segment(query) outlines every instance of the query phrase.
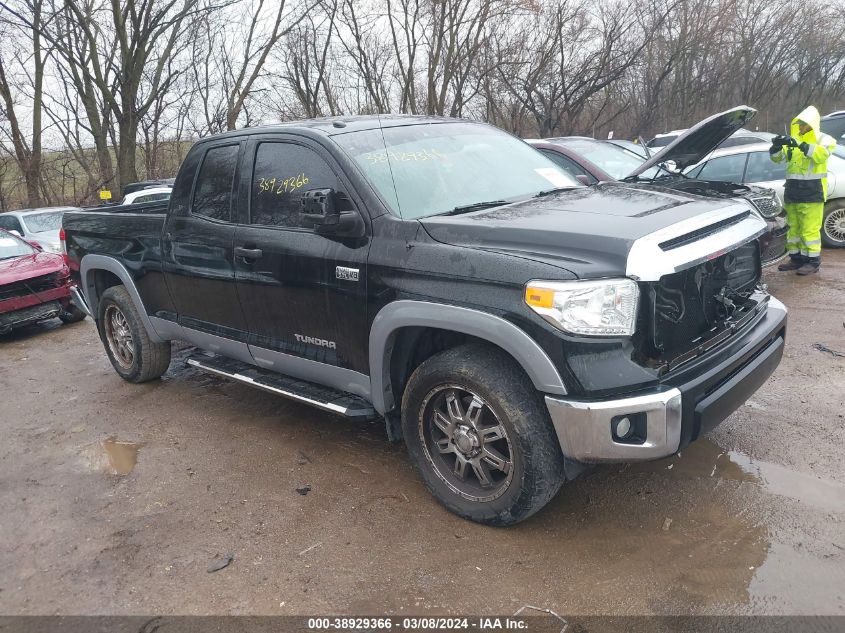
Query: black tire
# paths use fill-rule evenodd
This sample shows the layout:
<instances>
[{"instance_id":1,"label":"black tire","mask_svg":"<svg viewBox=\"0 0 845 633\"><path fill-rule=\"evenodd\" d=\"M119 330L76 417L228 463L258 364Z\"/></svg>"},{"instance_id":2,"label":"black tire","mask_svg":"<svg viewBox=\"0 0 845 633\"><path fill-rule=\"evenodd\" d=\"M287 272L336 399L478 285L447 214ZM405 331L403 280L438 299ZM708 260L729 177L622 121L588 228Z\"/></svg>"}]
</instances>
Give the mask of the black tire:
<instances>
[{"instance_id":1,"label":"black tire","mask_svg":"<svg viewBox=\"0 0 845 633\"><path fill-rule=\"evenodd\" d=\"M69 304L59 315L59 319L65 324L69 324L78 322L84 320L86 316L85 312L81 310L73 304Z\"/></svg>"},{"instance_id":2,"label":"black tire","mask_svg":"<svg viewBox=\"0 0 845 633\"><path fill-rule=\"evenodd\" d=\"M169 342L158 343L151 340L132 299L124 286L120 285L108 288L99 300L98 311L98 330L108 356L115 370L123 379L133 383L140 383L159 378L168 369L171 358L171 347ZM120 324L119 328L115 327L115 322Z\"/></svg>"},{"instance_id":3,"label":"black tire","mask_svg":"<svg viewBox=\"0 0 845 633\"><path fill-rule=\"evenodd\" d=\"M497 348L481 344L468 344L444 351L423 362L410 377L402 398L402 422L404 438L410 455L429 490L446 508L464 518L488 525L502 526L518 523L544 507L556 495L564 480L562 452L542 398L528 378L511 357ZM463 425L455 423L456 419L470 420L474 409L480 424ZM500 461L505 465L503 458L511 459L508 471L490 466ZM479 470L484 471L489 487L483 487ZM460 460L465 461L462 478L458 474ZM489 445L493 462L487 461ZM442 430L448 421L451 432ZM506 437L487 442L500 434ZM455 401L463 403L453 410ZM444 404L448 419L442 413Z\"/></svg>"},{"instance_id":4,"label":"black tire","mask_svg":"<svg viewBox=\"0 0 845 633\"><path fill-rule=\"evenodd\" d=\"M829 248L845 248L845 200L838 199L828 203L825 207L822 224L821 238L823 246Z\"/></svg>"}]
</instances>

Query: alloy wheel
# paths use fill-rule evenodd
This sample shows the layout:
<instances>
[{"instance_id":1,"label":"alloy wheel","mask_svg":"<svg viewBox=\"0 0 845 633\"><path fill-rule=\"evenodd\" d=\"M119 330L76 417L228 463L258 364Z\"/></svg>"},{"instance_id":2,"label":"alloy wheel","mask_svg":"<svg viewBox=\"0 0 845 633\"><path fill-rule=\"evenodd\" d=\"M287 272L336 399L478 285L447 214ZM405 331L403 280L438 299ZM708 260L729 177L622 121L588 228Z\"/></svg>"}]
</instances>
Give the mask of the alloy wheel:
<instances>
[{"instance_id":1,"label":"alloy wheel","mask_svg":"<svg viewBox=\"0 0 845 633\"><path fill-rule=\"evenodd\" d=\"M105 334L110 351L122 368L131 370L134 360L134 344L131 329L126 318L120 309L115 305L108 305L104 315Z\"/></svg>"},{"instance_id":2,"label":"alloy wheel","mask_svg":"<svg viewBox=\"0 0 845 633\"><path fill-rule=\"evenodd\" d=\"M825 219L823 229L828 238L835 242L845 244L845 208L836 208L829 213Z\"/></svg>"},{"instance_id":3,"label":"alloy wheel","mask_svg":"<svg viewBox=\"0 0 845 633\"><path fill-rule=\"evenodd\" d=\"M421 442L425 450L426 457L437 475L452 491L469 500L484 502L496 499L506 491L514 477L513 448L506 429L487 402L478 395L466 388L458 385L441 385L429 392L422 404L419 428Z\"/></svg>"}]
</instances>

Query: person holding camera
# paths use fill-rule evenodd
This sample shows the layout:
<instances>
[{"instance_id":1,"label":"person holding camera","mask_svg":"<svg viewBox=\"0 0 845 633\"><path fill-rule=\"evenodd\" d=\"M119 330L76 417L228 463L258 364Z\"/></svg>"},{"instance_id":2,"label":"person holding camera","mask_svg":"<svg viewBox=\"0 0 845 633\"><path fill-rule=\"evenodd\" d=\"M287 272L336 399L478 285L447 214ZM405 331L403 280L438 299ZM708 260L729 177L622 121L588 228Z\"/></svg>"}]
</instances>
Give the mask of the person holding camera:
<instances>
[{"instance_id":1,"label":"person holding camera","mask_svg":"<svg viewBox=\"0 0 845 633\"><path fill-rule=\"evenodd\" d=\"M786 160L786 178L784 194L784 204L789 225L787 240L788 261L778 266L779 271L796 271L800 275L808 275L818 272L821 258L821 230L824 206L827 194L827 161L837 142L820 130L820 114L814 106L809 106L791 121L790 136L776 136L769 151L772 161L779 163Z\"/></svg>"}]
</instances>

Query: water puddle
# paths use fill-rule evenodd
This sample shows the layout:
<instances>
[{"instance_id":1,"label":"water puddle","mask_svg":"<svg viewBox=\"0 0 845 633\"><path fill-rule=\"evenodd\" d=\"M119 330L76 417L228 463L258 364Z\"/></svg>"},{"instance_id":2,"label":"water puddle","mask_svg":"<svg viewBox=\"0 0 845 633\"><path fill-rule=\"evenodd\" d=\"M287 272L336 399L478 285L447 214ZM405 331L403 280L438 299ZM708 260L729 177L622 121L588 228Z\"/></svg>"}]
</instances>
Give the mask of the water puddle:
<instances>
[{"instance_id":1,"label":"water puddle","mask_svg":"<svg viewBox=\"0 0 845 633\"><path fill-rule=\"evenodd\" d=\"M739 451L725 450L707 438L701 438L673 457L658 461L635 464L630 467L631 472L648 472L669 471L671 477L703 478L707 477L753 483L762 487L769 493L794 499L806 504L823 510L845 512L845 485L834 481L821 479L773 463L757 460Z\"/></svg>"},{"instance_id":2,"label":"water puddle","mask_svg":"<svg viewBox=\"0 0 845 633\"><path fill-rule=\"evenodd\" d=\"M83 448L82 456L88 468L93 471L97 471L115 475L128 475L136 465L139 451L143 444L117 440L114 436Z\"/></svg>"}]
</instances>

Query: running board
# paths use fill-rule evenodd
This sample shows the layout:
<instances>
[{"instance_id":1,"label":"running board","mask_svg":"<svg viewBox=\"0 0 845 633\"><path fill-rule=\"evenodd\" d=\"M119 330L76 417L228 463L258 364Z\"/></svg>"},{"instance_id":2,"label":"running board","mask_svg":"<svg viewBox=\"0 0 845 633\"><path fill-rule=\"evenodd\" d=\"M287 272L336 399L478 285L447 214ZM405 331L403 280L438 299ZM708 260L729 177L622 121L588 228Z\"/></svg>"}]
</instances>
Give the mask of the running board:
<instances>
[{"instance_id":1,"label":"running board","mask_svg":"<svg viewBox=\"0 0 845 633\"><path fill-rule=\"evenodd\" d=\"M296 379L279 373L261 369L243 362L219 356L209 356L202 354L195 354L187 359L187 364L207 372L221 376L251 386L349 418L364 419L377 417L372 405L360 397L309 382Z\"/></svg>"}]
</instances>

